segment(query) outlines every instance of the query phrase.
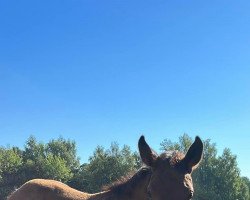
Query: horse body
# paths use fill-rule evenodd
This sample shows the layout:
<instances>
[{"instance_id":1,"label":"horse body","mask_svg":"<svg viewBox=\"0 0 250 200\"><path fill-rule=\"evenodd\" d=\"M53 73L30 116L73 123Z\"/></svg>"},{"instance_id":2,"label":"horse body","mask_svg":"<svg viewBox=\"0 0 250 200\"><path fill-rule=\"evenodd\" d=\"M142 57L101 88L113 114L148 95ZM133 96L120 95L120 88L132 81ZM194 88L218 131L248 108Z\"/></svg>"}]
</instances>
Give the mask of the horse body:
<instances>
[{"instance_id":1,"label":"horse body","mask_svg":"<svg viewBox=\"0 0 250 200\"><path fill-rule=\"evenodd\" d=\"M146 195L147 187L149 180L151 174L150 169L143 168L131 177L127 178L122 182L113 185L109 187L105 191L93 194L82 192L72 188L65 184L61 182L53 180L41 179L34 179L27 182L9 196L7 200L146 200Z\"/></svg>"},{"instance_id":2,"label":"horse body","mask_svg":"<svg viewBox=\"0 0 250 200\"><path fill-rule=\"evenodd\" d=\"M7 200L146 200L150 199L155 200L190 200L193 196L194 190L191 175L192 171L197 167L201 159L203 150L203 144L199 137L196 137L195 141L191 146L186 154L186 155L176 151L163 153L158 156L149 146L146 142L143 135L139 140L138 147L139 145L139 150L142 161L148 166L143 168L142 168L136 173L133 176L125 178L121 181L108 187L102 192L94 194L90 194L73 189L67 185L55 180L35 179L27 182L9 196Z\"/></svg>"}]
</instances>

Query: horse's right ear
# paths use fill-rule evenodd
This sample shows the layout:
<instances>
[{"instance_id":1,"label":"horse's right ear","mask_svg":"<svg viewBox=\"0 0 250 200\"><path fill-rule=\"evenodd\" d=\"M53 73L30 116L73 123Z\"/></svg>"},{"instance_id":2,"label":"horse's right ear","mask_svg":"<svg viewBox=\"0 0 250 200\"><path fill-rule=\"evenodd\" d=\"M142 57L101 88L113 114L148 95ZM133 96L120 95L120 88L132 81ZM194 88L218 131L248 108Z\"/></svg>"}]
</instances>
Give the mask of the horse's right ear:
<instances>
[{"instance_id":1,"label":"horse's right ear","mask_svg":"<svg viewBox=\"0 0 250 200\"><path fill-rule=\"evenodd\" d=\"M203 152L203 143L199 137L197 135L194 142L191 146L186 154L184 159L182 160L182 164L183 162L185 168L183 169L186 169L188 173L190 173L195 169L197 168L202 158Z\"/></svg>"},{"instance_id":2,"label":"horse's right ear","mask_svg":"<svg viewBox=\"0 0 250 200\"><path fill-rule=\"evenodd\" d=\"M146 142L144 136L141 136L138 143L139 151L141 158L144 164L145 163L147 166L154 167L155 164L158 157L158 156L149 146Z\"/></svg>"}]
</instances>

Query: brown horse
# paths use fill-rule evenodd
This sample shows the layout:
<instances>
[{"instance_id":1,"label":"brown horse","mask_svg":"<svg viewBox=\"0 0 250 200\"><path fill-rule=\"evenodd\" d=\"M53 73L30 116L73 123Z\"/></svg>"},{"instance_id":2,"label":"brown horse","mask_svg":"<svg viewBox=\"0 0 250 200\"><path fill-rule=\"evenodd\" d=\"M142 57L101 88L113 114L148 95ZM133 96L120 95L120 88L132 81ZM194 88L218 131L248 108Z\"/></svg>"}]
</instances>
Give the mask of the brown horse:
<instances>
[{"instance_id":1,"label":"brown horse","mask_svg":"<svg viewBox=\"0 0 250 200\"><path fill-rule=\"evenodd\" d=\"M90 194L78 191L60 182L52 180L36 179L27 182L9 196L7 200L150 200L148 199L157 200L188 200L192 198L194 190L192 182L191 173L198 165L202 157L203 148L203 144L199 137L196 137L195 141L189 149L186 155L176 151L170 152L166 152L158 156L149 146L142 135L138 143L140 155L143 161L146 165L131 177L125 179L107 188L102 192L94 194Z\"/></svg>"}]
</instances>

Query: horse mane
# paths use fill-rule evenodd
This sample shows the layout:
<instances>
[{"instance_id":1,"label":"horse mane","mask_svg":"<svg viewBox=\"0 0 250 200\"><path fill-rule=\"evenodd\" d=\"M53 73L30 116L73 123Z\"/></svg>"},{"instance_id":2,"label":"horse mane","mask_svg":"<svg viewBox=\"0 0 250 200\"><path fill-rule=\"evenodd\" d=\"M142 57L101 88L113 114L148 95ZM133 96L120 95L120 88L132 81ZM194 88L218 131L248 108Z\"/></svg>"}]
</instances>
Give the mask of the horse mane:
<instances>
[{"instance_id":1,"label":"horse mane","mask_svg":"<svg viewBox=\"0 0 250 200\"><path fill-rule=\"evenodd\" d=\"M102 189L104 191L111 191L114 193L118 194L125 193L123 192L129 193L135 188L136 184L145 178L149 175L151 175L152 172L150 167L143 167L140 169L135 173L131 173L127 175L122 177L116 181L110 184L103 186ZM169 162L170 166L174 166L180 162L184 157L184 155L182 152L176 151L167 151L159 155L160 158Z\"/></svg>"},{"instance_id":2,"label":"horse mane","mask_svg":"<svg viewBox=\"0 0 250 200\"><path fill-rule=\"evenodd\" d=\"M152 173L151 168L147 167L143 167L140 169L135 173L131 173L128 175L122 177L118 180L108 185L102 187L103 191L110 191L116 194L119 194L126 193L130 194L133 190L138 182L142 181L142 180Z\"/></svg>"}]
</instances>

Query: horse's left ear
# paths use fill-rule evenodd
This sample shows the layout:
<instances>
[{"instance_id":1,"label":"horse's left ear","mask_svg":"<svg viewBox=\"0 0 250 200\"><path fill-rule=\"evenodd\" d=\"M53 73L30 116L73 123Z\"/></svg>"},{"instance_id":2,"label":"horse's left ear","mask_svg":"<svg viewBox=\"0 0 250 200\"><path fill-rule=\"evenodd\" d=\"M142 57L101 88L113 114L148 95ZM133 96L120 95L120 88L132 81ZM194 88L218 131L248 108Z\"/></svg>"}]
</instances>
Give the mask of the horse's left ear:
<instances>
[{"instance_id":1,"label":"horse's left ear","mask_svg":"<svg viewBox=\"0 0 250 200\"><path fill-rule=\"evenodd\" d=\"M187 172L190 173L195 169L197 168L202 158L203 152L203 144L201 140L197 135L194 142L192 145L191 145L183 160L182 159L182 164L184 164L184 167Z\"/></svg>"}]
</instances>

